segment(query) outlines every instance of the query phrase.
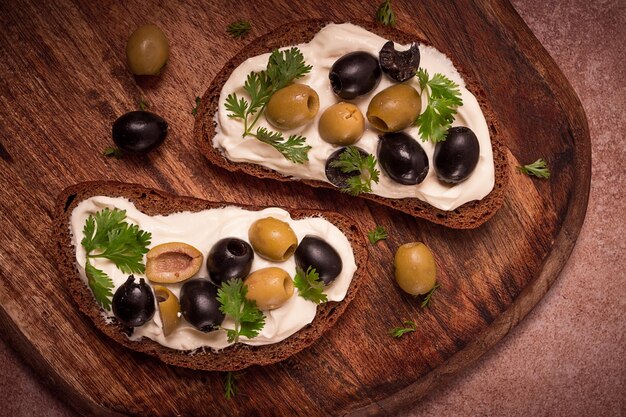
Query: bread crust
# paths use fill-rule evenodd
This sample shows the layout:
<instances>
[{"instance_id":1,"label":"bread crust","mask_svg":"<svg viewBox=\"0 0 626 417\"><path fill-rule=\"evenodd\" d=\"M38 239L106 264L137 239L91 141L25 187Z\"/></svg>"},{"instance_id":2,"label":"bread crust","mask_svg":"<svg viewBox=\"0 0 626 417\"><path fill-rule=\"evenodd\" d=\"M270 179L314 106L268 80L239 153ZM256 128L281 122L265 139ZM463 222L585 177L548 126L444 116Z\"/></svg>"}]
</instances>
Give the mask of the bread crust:
<instances>
[{"instance_id":1,"label":"bread crust","mask_svg":"<svg viewBox=\"0 0 626 417\"><path fill-rule=\"evenodd\" d=\"M310 41L321 28L331 21L310 19L290 23L256 39L231 58L217 74L204 94L198 107L194 128L194 137L203 155L213 164L232 172L240 172L257 177L283 181L294 181L293 177L287 177L275 171L257 164L231 162L211 143L216 133L217 124L214 117L218 110L220 90L232 73L242 62L249 58L275 49ZM423 219L455 229L470 229L478 227L491 218L502 205L509 177L505 143L493 113L487 102L484 92L474 78L455 63L455 66L465 81L467 89L475 95L486 118L491 138L495 171L495 184L493 189L483 200L467 202L453 211L446 211L436 208L425 202L414 198L391 199L369 194L361 194L358 198L364 198ZM399 43L407 44L416 41L426 45L430 45L428 41L416 35L407 33L381 25L363 21L351 22L383 37ZM331 189L336 192L342 192L329 183L315 180L295 180L310 186Z\"/></svg>"},{"instance_id":2,"label":"bread crust","mask_svg":"<svg viewBox=\"0 0 626 417\"><path fill-rule=\"evenodd\" d=\"M117 342L133 350L153 356L168 364L200 370L223 371L234 371L254 365L267 365L286 359L311 345L337 321L355 295L364 279L368 253L364 232L352 219L337 213L318 210L286 209L294 219L321 216L334 224L346 235L353 248L357 269L344 300L340 302L330 302L319 305L313 322L283 341L273 344L261 346L250 346L242 344L235 344L216 353L210 349L190 351L184 351L167 348L147 338L136 341L129 340L126 335L128 329L118 323L107 323L89 288L80 278L75 261L75 251L72 243L69 224L72 211L81 201L97 195L128 198L140 210L149 215L168 214L180 211L196 211L234 205L229 203L215 202L189 197L176 196L157 190L143 187L139 185L116 182L98 181L80 183L66 188L57 198L55 206L53 241L59 272L79 310L89 317L98 329ZM261 210L266 207L244 205L236 205L248 210Z\"/></svg>"}]
</instances>

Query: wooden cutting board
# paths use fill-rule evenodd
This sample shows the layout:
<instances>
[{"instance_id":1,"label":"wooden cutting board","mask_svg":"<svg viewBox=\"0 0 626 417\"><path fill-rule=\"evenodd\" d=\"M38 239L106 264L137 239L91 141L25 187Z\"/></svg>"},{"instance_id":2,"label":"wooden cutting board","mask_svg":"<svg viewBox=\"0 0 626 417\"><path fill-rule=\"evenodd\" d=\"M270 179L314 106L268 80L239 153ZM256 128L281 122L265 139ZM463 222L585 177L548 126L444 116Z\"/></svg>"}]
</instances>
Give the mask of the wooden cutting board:
<instances>
[{"instance_id":1,"label":"wooden cutting board","mask_svg":"<svg viewBox=\"0 0 626 417\"><path fill-rule=\"evenodd\" d=\"M377 6L360 1L234 2L86 2L21 0L0 2L0 177L2 181L0 204L0 329L2 335L65 401L84 415L198 416L205 415L375 415L391 413L415 404L431 388L474 361L512 329L545 294L567 260L584 219L590 182L590 139L584 111L570 85L509 3L496 1L392 1L400 30L421 35L479 78L506 138L510 168L544 157L553 171L550 180L538 180L513 172L504 207L484 227L468 231L449 230L339 193L235 175L210 166L196 150L192 138L194 97L201 95L222 65L246 44L225 35L226 24L241 17L253 21L252 39L284 23L308 17L333 20L372 19ZM49 239L54 198L62 188L80 181L101 179L134 182L182 195L262 205L305 206L338 211L358 219L366 230L382 223L391 237L371 247L367 281L338 324L312 347L275 366L248 368L238 379L239 394L233 401L223 398L223 374L175 368L112 343L78 312L58 276ZM110 126L119 115L136 108L142 98L171 125L167 143L145 158L107 159L100 154L110 143ZM392 256L399 244L419 239L435 251L442 285L426 310L414 299L401 293L392 281ZM125 66L124 42L135 27L153 21L169 35L172 58L158 81L132 78ZM417 321L417 331L397 340L389 337L386 331L406 318Z\"/></svg>"}]
</instances>

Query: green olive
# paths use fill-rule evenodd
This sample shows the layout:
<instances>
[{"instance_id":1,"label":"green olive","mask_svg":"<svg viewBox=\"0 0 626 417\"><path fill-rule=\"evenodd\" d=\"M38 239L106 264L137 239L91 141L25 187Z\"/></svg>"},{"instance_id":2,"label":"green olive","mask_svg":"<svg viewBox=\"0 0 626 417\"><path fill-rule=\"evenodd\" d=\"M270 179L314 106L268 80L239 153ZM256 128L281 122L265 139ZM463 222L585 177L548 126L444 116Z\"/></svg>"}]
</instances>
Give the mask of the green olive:
<instances>
[{"instance_id":1,"label":"green olive","mask_svg":"<svg viewBox=\"0 0 626 417\"><path fill-rule=\"evenodd\" d=\"M419 93L412 87L406 84L396 84L381 91L373 97L369 104L367 112L367 119L374 128L384 132L395 132L404 129L412 124L420 113L421 107L421 98Z\"/></svg>"},{"instance_id":2,"label":"green olive","mask_svg":"<svg viewBox=\"0 0 626 417\"><path fill-rule=\"evenodd\" d=\"M155 285L153 288L157 300L161 318L164 336L168 336L178 325L180 321L180 304L178 298L166 287L159 285Z\"/></svg>"},{"instance_id":3,"label":"green olive","mask_svg":"<svg viewBox=\"0 0 626 417\"><path fill-rule=\"evenodd\" d=\"M149 250L146 256L146 266L145 273L147 278L152 282L165 283L174 283L183 281L188 279L195 275L200 269L203 262L203 255L199 250L192 246L182 242L170 242L155 246Z\"/></svg>"},{"instance_id":4,"label":"green olive","mask_svg":"<svg viewBox=\"0 0 626 417\"><path fill-rule=\"evenodd\" d=\"M412 242L400 246L396 252L394 260L395 272L395 277L398 284L405 292L414 295L419 295L428 293L434 286L436 282L436 276L437 270L435 261L431 251L426 245L420 242Z\"/></svg>"},{"instance_id":5,"label":"green olive","mask_svg":"<svg viewBox=\"0 0 626 417\"><path fill-rule=\"evenodd\" d=\"M250 243L255 251L262 257L274 261L283 261L289 258L295 252L297 245L297 238L294 232L288 223L282 221L272 217L267 217L254 222L249 229L248 235Z\"/></svg>"},{"instance_id":6,"label":"green olive","mask_svg":"<svg viewBox=\"0 0 626 417\"><path fill-rule=\"evenodd\" d=\"M158 75L163 67L167 63L169 56L169 46L167 38L161 29L154 25L148 24L138 28L132 33L127 42L126 49L127 62L132 73L138 75Z\"/></svg>"},{"instance_id":7,"label":"green olive","mask_svg":"<svg viewBox=\"0 0 626 417\"><path fill-rule=\"evenodd\" d=\"M279 129L286 130L293 129L304 125L312 120L318 112L319 108L319 96L313 89L306 85L302 84L292 84L279 90L272 95L265 109L265 115L268 121L274 126Z\"/></svg>"},{"instance_id":8,"label":"green olive","mask_svg":"<svg viewBox=\"0 0 626 417\"><path fill-rule=\"evenodd\" d=\"M319 132L322 139L327 142L336 145L344 146L351 145L357 142L363 134L365 126L364 118L360 110L354 105L350 103L340 102L327 108L320 117L319 124Z\"/></svg>"},{"instance_id":9,"label":"green olive","mask_svg":"<svg viewBox=\"0 0 626 417\"><path fill-rule=\"evenodd\" d=\"M267 267L253 272L246 278L245 283L248 289L246 294L246 298L255 301L258 307L262 310L271 310L279 307L285 303L294 293L294 287L293 282L289 274L283 269L276 267Z\"/></svg>"}]
</instances>

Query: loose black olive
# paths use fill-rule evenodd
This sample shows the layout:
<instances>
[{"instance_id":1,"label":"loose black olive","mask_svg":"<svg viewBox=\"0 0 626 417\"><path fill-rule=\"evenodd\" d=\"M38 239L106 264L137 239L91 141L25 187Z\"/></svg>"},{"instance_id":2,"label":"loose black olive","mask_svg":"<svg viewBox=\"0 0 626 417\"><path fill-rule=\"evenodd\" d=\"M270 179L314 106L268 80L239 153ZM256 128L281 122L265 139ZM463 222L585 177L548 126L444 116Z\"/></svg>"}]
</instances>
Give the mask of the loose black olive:
<instances>
[{"instance_id":1,"label":"loose black olive","mask_svg":"<svg viewBox=\"0 0 626 417\"><path fill-rule=\"evenodd\" d=\"M463 181L469 177L474 170L478 162L480 149L477 137L471 129L463 126L449 128L447 134L445 141L437 143L434 153L434 166L439 180L449 183L458 183Z\"/></svg>"},{"instance_id":2,"label":"loose black olive","mask_svg":"<svg viewBox=\"0 0 626 417\"><path fill-rule=\"evenodd\" d=\"M199 278L185 282L180 291L180 297L181 312L186 321L199 330L204 332L208 332L216 329L223 322L225 315L219 310L220 304L217 298L217 286L209 280L204 278Z\"/></svg>"},{"instance_id":3,"label":"loose black olive","mask_svg":"<svg viewBox=\"0 0 626 417\"><path fill-rule=\"evenodd\" d=\"M331 166L332 162L338 160L341 154L348 148L342 147L332 153L327 160L325 167L325 171L327 179L334 185L339 188L346 188L348 185L348 179L356 175L360 175L360 172L356 171L345 173L339 168ZM367 152L360 148L356 147L360 154L365 157L369 155Z\"/></svg>"},{"instance_id":4,"label":"loose black olive","mask_svg":"<svg viewBox=\"0 0 626 417\"><path fill-rule=\"evenodd\" d=\"M382 48L379 53L379 59L382 70L384 72L391 78L399 82L403 82L408 80L414 76L419 67L420 61L420 54L419 49L416 43L413 43L407 51L398 51L395 49L393 41L388 41Z\"/></svg>"},{"instance_id":5,"label":"loose black olive","mask_svg":"<svg viewBox=\"0 0 626 417\"><path fill-rule=\"evenodd\" d=\"M310 267L315 268L325 286L333 282L340 273L342 269L342 262L341 258L335 249L324 240L316 236L310 235L306 235L300 243L295 253L295 260L297 267L305 271Z\"/></svg>"},{"instance_id":6,"label":"loose black olive","mask_svg":"<svg viewBox=\"0 0 626 417\"><path fill-rule=\"evenodd\" d=\"M333 92L342 99L350 100L362 95L366 94L376 88L381 78L382 73L377 58L369 53L361 51L355 51L347 54L338 59L333 65L329 74L330 82Z\"/></svg>"},{"instance_id":7,"label":"loose black olive","mask_svg":"<svg viewBox=\"0 0 626 417\"><path fill-rule=\"evenodd\" d=\"M153 113L145 111L133 111L120 116L114 123L112 129L112 134L113 140L119 149L125 152L133 154L144 154L158 147L165 139L167 134L168 126L167 122L159 116Z\"/></svg>"},{"instance_id":8,"label":"loose black olive","mask_svg":"<svg viewBox=\"0 0 626 417\"><path fill-rule=\"evenodd\" d=\"M244 280L249 274L254 256L253 250L250 244L243 240L236 238L223 238L214 244L208 253L207 262L208 271L212 281L218 285L229 280L236 278Z\"/></svg>"},{"instance_id":9,"label":"loose black olive","mask_svg":"<svg viewBox=\"0 0 626 417\"><path fill-rule=\"evenodd\" d=\"M112 300L112 308L115 316L121 324L130 327L136 327L142 325L152 318L155 312L155 299L152 291L149 285L145 283L144 279L140 278L139 283L135 283L135 277L131 274L125 283L120 286L116 291Z\"/></svg>"},{"instance_id":10,"label":"loose black olive","mask_svg":"<svg viewBox=\"0 0 626 417\"><path fill-rule=\"evenodd\" d=\"M413 185L421 183L425 178L429 169L429 162L426 153L416 140L404 132L395 132L379 136L378 151L378 161L381 168L391 179L401 184L408 185Z\"/></svg>"}]
</instances>

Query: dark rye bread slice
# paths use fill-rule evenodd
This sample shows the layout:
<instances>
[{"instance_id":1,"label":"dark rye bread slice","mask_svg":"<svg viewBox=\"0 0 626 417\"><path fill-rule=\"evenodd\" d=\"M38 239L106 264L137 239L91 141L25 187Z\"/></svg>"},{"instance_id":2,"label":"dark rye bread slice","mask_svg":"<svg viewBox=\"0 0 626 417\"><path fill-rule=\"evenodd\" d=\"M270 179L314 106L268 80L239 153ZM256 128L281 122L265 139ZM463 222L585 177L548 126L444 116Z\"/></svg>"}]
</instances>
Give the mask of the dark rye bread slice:
<instances>
[{"instance_id":1,"label":"dark rye bread slice","mask_svg":"<svg viewBox=\"0 0 626 417\"><path fill-rule=\"evenodd\" d=\"M194 135L202 152L210 162L230 171L241 172L258 177L284 181L294 181L293 177L287 177L277 172L259 165L250 163L236 163L228 161L220 150L211 145L216 132L217 125L214 117L217 112L221 89L235 68L248 58L280 48L310 41L317 32L330 21L322 20L303 20L286 24L265 35L255 39L227 62L214 79L202 98L195 121ZM476 79L455 63L469 90L475 95L486 118L490 132L495 166L495 185L490 194L481 200L469 202L451 211L440 210L416 198L390 199L364 193L360 197L365 198L401 211L451 228L462 229L476 228L491 218L502 205L505 191L508 183L509 169L507 164L505 143L493 113L489 107L483 91ZM410 34L391 28L363 21L351 22L383 37L405 45L415 41L429 46L429 42L414 34ZM328 188L340 191L332 185L326 182L313 180L298 180L310 186Z\"/></svg>"},{"instance_id":2,"label":"dark rye bread slice","mask_svg":"<svg viewBox=\"0 0 626 417\"><path fill-rule=\"evenodd\" d=\"M72 211L82 201L96 195L127 198L141 211L149 215L166 214L182 211L196 212L201 210L235 205L230 203L214 202L188 197L182 197L132 184L113 182L85 182L68 187L56 199L53 236L59 271L79 309L91 319L98 329L117 342L131 349L154 356L168 364L201 370L232 371L255 365L267 365L286 359L312 344L337 321L355 295L365 276L365 267L368 256L364 233L352 219L334 212L288 209L294 219L322 216L336 226L347 236L353 248L357 270L344 300L340 302L329 302L318 306L317 313L313 322L283 341L275 344L255 347L237 343L216 353L209 349L190 351L173 350L146 338L136 341L129 340L126 335L128 329L117 323L107 323L89 288L80 278L75 261L75 251L72 243L69 223ZM265 207L240 205L236 206L251 210L260 210Z\"/></svg>"}]
</instances>

